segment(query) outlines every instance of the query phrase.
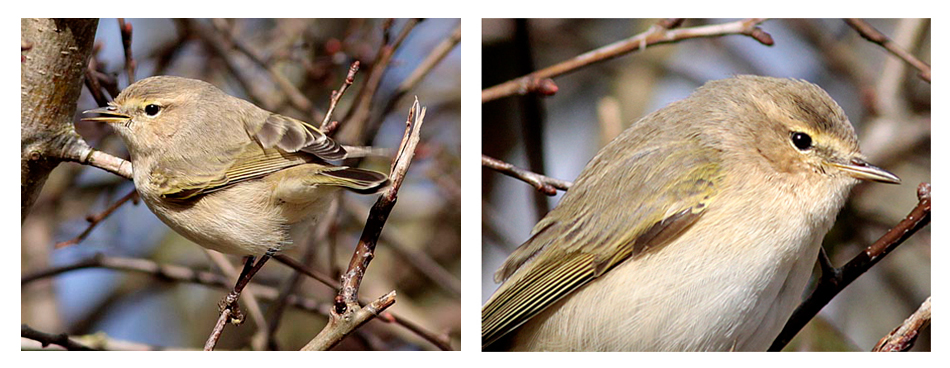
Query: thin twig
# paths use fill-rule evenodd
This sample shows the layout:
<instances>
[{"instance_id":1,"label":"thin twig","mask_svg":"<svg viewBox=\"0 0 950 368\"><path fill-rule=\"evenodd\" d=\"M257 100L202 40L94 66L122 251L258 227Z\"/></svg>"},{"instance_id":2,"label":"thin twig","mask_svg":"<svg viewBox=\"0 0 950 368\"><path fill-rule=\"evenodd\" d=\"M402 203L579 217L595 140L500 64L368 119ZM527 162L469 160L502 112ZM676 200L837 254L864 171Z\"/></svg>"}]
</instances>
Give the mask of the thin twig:
<instances>
[{"instance_id":1,"label":"thin twig","mask_svg":"<svg viewBox=\"0 0 950 368\"><path fill-rule=\"evenodd\" d=\"M242 301L246 304L249 314L254 321L259 330L265 331L269 328L259 303L256 290L249 285L243 290L239 290ZM217 324L223 319L226 321L231 320L236 324L243 324L243 317L236 303L233 304L225 306L220 313L218 322L215 326L211 335L207 341L205 347L206 350L213 349L225 326ZM238 280L239 273L234 267L224 254L207 249L203 249L212 261L222 272L229 279Z\"/></svg>"},{"instance_id":2,"label":"thin twig","mask_svg":"<svg viewBox=\"0 0 950 368\"><path fill-rule=\"evenodd\" d=\"M913 346L921 330L929 326L931 321L931 297L928 297L917 310L900 325L879 341L872 350L874 352L883 352L906 351L910 350Z\"/></svg>"},{"instance_id":3,"label":"thin twig","mask_svg":"<svg viewBox=\"0 0 950 368\"><path fill-rule=\"evenodd\" d=\"M572 182L551 178L525 170L508 163L483 155L482 156L482 166L483 166L523 181L532 185L540 192L551 196L556 195L557 190L569 190L572 184Z\"/></svg>"},{"instance_id":4,"label":"thin twig","mask_svg":"<svg viewBox=\"0 0 950 368\"><path fill-rule=\"evenodd\" d=\"M133 29L131 23L127 23L123 17L118 19L124 52L125 62L125 69L127 76L129 86L135 82L135 72L137 64L132 54L132 33Z\"/></svg>"},{"instance_id":5,"label":"thin twig","mask_svg":"<svg viewBox=\"0 0 950 368\"><path fill-rule=\"evenodd\" d=\"M250 256L245 257L244 267L237 279L235 286L231 290L219 304L220 314L217 322L203 349L207 351L213 350L224 328L221 321L228 321L235 325L241 325L245 320L245 316L241 311L238 302L246 287L250 285L250 282L253 277L262 267L271 256L266 253L258 257ZM255 309L256 314L255 319L263 325L264 319L259 307L256 302L251 300L253 293L245 298L245 302L251 307ZM222 270L227 274L230 270L230 263L226 262ZM210 255L217 255L223 258L223 255L207 250ZM258 258L257 263L253 261ZM233 276L234 272L230 272Z\"/></svg>"},{"instance_id":6,"label":"thin twig","mask_svg":"<svg viewBox=\"0 0 950 368\"><path fill-rule=\"evenodd\" d=\"M359 70L360 65L359 61L354 61L351 65L342 85L338 91L332 91L331 94L330 103L322 123L319 128L321 131L329 135L332 134L332 130L337 128L340 124L330 124L331 120L331 116L343 94L353 84L356 74Z\"/></svg>"},{"instance_id":7,"label":"thin twig","mask_svg":"<svg viewBox=\"0 0 950 368\"><path fill-rule=\"evenodd\" d=\"M57 249L77 244L86 238L96 226L118 209L121 205L130 200L137 205L138 198L137 191L133 188L128 195L124 196L103 211L97 214L87 216L86 220L90 223L85 230L75 238L65 241L57 243L53 247Z\"/></svg>"},{"instance_id":8,"label":"thin twig","mask_svg":"<svg viewBox=\"0 0 950 368\"><path fill-rule=\"evenodd\" d=\"M906 51L872 26L863 20L854 18L849 18L844 21L865 39L882 47L886 50L920 71L919 77L930 84L931 81L931 68L929 64L920 60L912 54Z\"/></svg>"},{"instance_id":9,"label":"thin twig","mask_svg":"<svg viewBox=\"0 0 950 368\"><path fill-rule=\"evenodd\" d=\"M97 68L98 62L96 57L94 54L89 60L85 74L84 82L91 95L95 100L98 106L102 107L107 106L109 100L104 95L102 91L102 87L97 76Z\"/></svg>"},{"instance_id":10,"label":"thin twig","mask_svg":"<svg viewBox=\"0 0 950 368\"><path fill-rule=\"evenodd\" d=\"M212 331L203 348L204 351L213 351L226 325L234 311L231 310L233 306L229 305L226 305L220 314Z\"/></svg>"},{"instance_id":11,"label":"thin twig","mask_svg":"<svg viewBox=\"0 0 950 368\"><path fill-rule=\"evenodd\" d=\"M38 271L21 276L21 289L33 282L77 270L93 268L98 268L146 274L164 281L173 282L192 283L225 290L229 290L233 287L232 282L226 276L212 272L196 271L186 267L166 264L159 264L151 260L132 258L110 257L101 254L97 254L89 258L81 260L73 264L55 267ZM331 305L297 295L291 295L288 300L291 306L300 310L327 316ZM436 334L423 330L415 324L393 313L389 313L395 319L396 324L413 332L440 348L448 345L447 340L441 340ZM333 288L337 286L337 281L331 277L317 273L303 266L298 263L299 267L292 268ZM279 292L274 288L254 283L255 294L261 299L268 302L274 302L279 296ZM286 264L282 258L290 259L284 255L278 254L274 259Z\"/></svg>"},{"instance_id":12,"label":"thin twig","mask_svg":"<svg viewBox=\"0 0 950 368\"><path fill-rule=\"evenodd\" d=\"M828 269L828 265L821 266L823 271L815 289L796 309L786 324L783 330L774 341L768 351L779 351L835 296L859 276L868 270L911 236L930 223L931 198L930 191L932 186L928 183L921 183L918 187L918 204L907 217L846 264L840 268Z\"/></svg>"},{"instance_id":13,"label":"thin twig","mask_svg":"<svg viewBox=\"0 0 950 368\"><path fill-rule=\"evenodd\" d=\"M416 99L410 111L407 120L406 134L402 142L390 175L391 185L379 198L371 209L359 241L341 283L341 288L334 302L335 306L330 313L330 319L324 329L301 350L326 350L332 348L351 332L395 303L395 290L361 308L358 298L359 289L367 268L374 256L377 242L388 217L397 200L397 194L409 167L420 138L420 130L427 110Z\"/></svg>"},{"instance_id":14,"label":"thin twig","mask_svg":"<svg viewBox=\"0 0 950 368\"><path fill-rule=\"evenodd\" d=\"M33 329L26 324L21 324L21 337L26 338L40 342L44 348L52 344L58 345L68 350L74 351L75 350L85 351L96 350L73 340L65 333L57 334L50 334Z\"/></svg>"},{"instance_id":15,"label":"thin twig","mask_svg":"<svg viewBox=\"0 0 950 368\"><path fill-rule=\"evenodd\" d=\"M666 20L658 23L645 32L626 39L588 52L571 59L489 88L482 91L482 103L517 94L522 95L536 91L544 84L543 79L556 77L574 71L591 64L611 59L655 45L673 43L688 39L699 38L719 37L729 35L746 35L765 45L770 45L774 43L770 35L757 26L766 20L754 18L721 24L678 29L671 29L666 27L678 26L679 22Z\"/></svg>"},{"instance_id":16,"label":"thin twig","mask_svg":"<svg viewBox=\"0 0 950 368\"><path fill-rule=\"evenodd\" d=\"M97 254L92 257L84 259L72 264L38 271L21 277L21 288L33 282L77 270L93 268L98 268L146 274L161 280L171 282L190 283L228 290L233 286L226 276L212 272L196 271L189 268L175 265L161 264L146 259L111 257ZM294 307L308 312L326 315L329 305L295 295L290 298L290 302ZM255 292L260 299L270 302L275 300L278 296L278 290L264 285L254 284Z\"/></svg>"},{"instance_id":17,"label":"thin twig","mask_svg":"<svg viewBox=\"0 0 950 368\"><path fill-rule=\"evenodd\" d=\"M460 280L434 260L434 259L424 252L413 249L403 240L403 236L397 231L393 231L386 234L381 234L380 238L386 245L390 249L408 265L455 297L460 297L461 293L461 284ZM345 212L353 222L362 220L357 217L366 212L364 208L354 201L345 201Z\"/></svg>"}]
</instances>

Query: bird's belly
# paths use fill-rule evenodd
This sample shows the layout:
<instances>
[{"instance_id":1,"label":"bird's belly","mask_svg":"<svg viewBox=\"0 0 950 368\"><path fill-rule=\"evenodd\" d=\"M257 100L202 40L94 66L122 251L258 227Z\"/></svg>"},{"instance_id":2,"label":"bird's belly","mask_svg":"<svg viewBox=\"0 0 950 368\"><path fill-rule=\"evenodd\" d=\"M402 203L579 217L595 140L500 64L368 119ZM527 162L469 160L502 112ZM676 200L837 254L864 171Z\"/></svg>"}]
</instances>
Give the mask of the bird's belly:
<instances>
[{"instance_id":1,"label":"bird's belly","mask_svg":"<svg viewBox=\"0 0 950 368\"><path fill-rule=\"evenodd\" d=\"M823 233L817 234L800 234L811 239L798 247L787 244L758 244L755 249L740 250L728 247L736 240L723 235L716 239L691 239L685 236L658 250L626 261L551 306L521 327L511 341L513 350L579 351L746 351L767 349L799 302L812 270ZM757 256L741 255L742 251L761 253ZM684 259L703 260L699 263L684 261Z\"/></svg>"},{"instance_id":2,"label":"bird's belly","mask_svg":"<svg viewBox=\"0 0 950 368\"><path fill-rule=\"evenodd\" d=\"M258 182L251 181L206 195L194 202L183 205L161 205L153 198L144 198L145 202L160 219L179 234L206 248L229 254L242 255L262 255L269 249L281 250L291 244L290 227L274 205L268 205L266 194L270 192Z\"/></svg>"}]
</instances>

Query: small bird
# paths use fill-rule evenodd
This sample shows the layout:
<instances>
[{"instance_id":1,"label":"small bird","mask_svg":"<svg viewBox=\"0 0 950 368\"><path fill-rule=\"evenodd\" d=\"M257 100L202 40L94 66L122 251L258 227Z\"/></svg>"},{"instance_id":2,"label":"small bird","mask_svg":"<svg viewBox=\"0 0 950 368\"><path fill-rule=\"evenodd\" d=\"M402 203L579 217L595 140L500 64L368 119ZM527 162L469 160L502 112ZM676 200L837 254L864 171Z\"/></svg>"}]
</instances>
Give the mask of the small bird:
<instances>
[{"instance_id":1,"label":"small bird","mask_svg":"<svg viewBox=\"0 0 950 368\"><path fill-rule=\"evenodd\" d=\"M854 130L841 108L821 88L806 81L753 76L740 76L706 83L686 99L671 104L641 119L608 144L591 160L556 207L536 224L529 239L512 253L495 275L496 282L503 282L482 308L482 333L484 350L549 351L765 351L778 335L802 297L823 240L852 187L860 180L899 184L899 177L867 163L859 150Z\"/></svg>"},{"instance_id":2,"label":"small bird","mask_svg":"<svg viewBox=\"0 0 950 368\"><path fill-rule=\"evenodd\" d=\"M333 191L342 188L365 194L378 192L389 184L388 175L373 171L334 165L326 161L345 159L346 150L309 123L264 110L247 101L228 95L213 85L199 80L169 76L156 76L141 80L127 87L108 106L83 112L98 115L84 120L110 123L125 143L131 156L134 184L143 201L164 223L183 236L206 248L230 254L246 256L263 256L256 269L268 258L292 244L292 230L309 226L324 212Z\"/></svg>"}]
</instances>

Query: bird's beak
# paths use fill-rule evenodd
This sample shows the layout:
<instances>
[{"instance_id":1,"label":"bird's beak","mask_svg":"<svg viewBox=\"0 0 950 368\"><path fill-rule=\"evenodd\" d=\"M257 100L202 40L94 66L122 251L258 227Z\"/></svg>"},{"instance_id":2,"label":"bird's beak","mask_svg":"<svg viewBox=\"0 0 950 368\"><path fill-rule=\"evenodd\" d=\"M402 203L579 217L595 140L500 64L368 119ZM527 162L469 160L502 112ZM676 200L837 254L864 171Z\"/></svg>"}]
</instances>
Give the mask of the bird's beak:
<instances>
[{"instance_id":1,"label":"bird's beak","mask_svg":"<svg viewBox=\"0 0 950 368\"><path fill-rule=\"evenodd\" d=\"M100 108L84 111L83 114L99 114L99 116L87 117L83 117L81 121L90 121L110 123L123 123L130 120L131 116L117 112L115 106L108 106Z\"/></svg>"},{"instance_id":2,"label":"bird's beak","mask_svg":"<svg viewBox=\"0 0 950 368\"><path fill-rule=\"evenodd\" d=\"M852 158L849 163L843 163L829 162L830 165L842 170L847 174L857 179L862 180L874 181L892 184L900 184L901 181L899 177L885 170L870 164L860 158Z\"/></svg>"}]
</instances>

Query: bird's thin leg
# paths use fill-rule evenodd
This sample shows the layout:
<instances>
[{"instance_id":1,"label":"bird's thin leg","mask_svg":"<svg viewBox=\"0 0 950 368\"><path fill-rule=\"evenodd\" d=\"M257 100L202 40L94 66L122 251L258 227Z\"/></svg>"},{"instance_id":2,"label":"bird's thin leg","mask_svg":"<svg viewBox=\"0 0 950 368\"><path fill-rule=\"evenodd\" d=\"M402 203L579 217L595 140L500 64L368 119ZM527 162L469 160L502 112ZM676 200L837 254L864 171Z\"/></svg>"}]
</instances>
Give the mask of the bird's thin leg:
<instances>
[{"instance_id":1,"label":"bird's thin leg","mask_svg":"<svg viewBox=\"0 0 950 368\"><path fill-rule=\"evenodd\" d=\"M244 319L243 315L240 311L237 301L241 293L256 273L263 267L264 263L276 253L276 249L269 249L256 263L254 262L255 256L250 256L246 257L243 269L237 280L235 285L231 292L223 299L219 306L222 311L226 308L230 308L232 317L231 320L233 324L242 324Z\"/></svg>"}]
</instances>

